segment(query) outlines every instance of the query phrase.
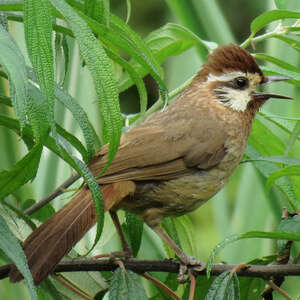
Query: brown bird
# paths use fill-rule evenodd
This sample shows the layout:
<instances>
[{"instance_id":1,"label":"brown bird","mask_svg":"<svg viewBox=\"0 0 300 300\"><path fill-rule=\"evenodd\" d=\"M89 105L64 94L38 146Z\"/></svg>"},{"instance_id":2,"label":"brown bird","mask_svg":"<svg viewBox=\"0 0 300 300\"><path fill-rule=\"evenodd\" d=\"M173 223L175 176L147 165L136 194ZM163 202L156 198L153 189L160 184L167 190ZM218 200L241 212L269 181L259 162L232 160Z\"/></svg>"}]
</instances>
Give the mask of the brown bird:
<instances>
[{"instance_id":1,"label":"brown bird","mask_svg":"<svg viewBox=\"0 0 300 300\"><path fill-rule=\"evenodd\" d=\"M183 215L194 210L203 204L224 187L243 156L250 130L255 114L268 98L291 98L275 94L259 93L254 90L263 83L288 79L283 77L265 76L252 56L245 50L236 45L230 44L216 49L190 84L178 98L164 109L153 114L141 124L127 132L122 137L119 149L113 161L106 172L98 181L103 194L106 210L114 211L121 209L137 214L173 249L182 263L187 265L198 263L195 259L186 255L160 227L163 218ZM63 256L69 252L72 248L97 221L90 191L84 186L70 202L29 235L24 244L24 249L35 283L39 283L46 278ZM103 146L88 166L95 175L99 174L107 161L108 147ZM12 269L10 275L11 281L15 282L22 278L16 269Z\"/></svg>"}]
</instances>

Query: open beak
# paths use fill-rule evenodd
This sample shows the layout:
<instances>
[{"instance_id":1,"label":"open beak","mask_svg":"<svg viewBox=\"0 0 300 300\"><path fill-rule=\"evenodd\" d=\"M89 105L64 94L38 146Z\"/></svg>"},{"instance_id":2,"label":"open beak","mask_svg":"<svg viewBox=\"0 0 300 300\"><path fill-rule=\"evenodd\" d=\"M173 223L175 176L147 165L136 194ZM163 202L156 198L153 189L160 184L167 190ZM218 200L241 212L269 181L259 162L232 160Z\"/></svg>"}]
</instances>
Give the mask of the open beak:
<instances>
[{"instance_id":1,"label":"open beak","mask_svg":"<svg viewBox=\"0 0 300 300\"><path fill-rule=\"evenodd\" d=\"M278 94L274 94L261 92L253 92L252 96L253 96L255 100L266 100L270 98L289 99L294 99L290 97ZM273 82L283 81L287 80L291 80L291 78L282 76L267 76L265 75L262 80L261 84L267 84Z\"/></svg>"}]
</instances>

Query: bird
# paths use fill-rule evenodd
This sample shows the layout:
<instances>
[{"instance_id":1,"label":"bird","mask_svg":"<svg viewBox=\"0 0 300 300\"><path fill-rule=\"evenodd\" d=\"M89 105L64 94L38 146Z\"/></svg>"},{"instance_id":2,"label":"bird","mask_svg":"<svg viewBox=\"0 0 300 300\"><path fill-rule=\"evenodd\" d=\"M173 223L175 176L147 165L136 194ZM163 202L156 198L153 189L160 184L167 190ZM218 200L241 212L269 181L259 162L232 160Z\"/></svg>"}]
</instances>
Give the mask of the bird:
<instances>
[{"instance_id":1,"label":"bird","mask_svg":"<svg viewBox=\"0 0 300 300\"><path fill-rule=\"evenodd\" d=\"M120 209L139 215L145 223L157 233L174 251L181 262L186 265L194 265L200 262L184 253L160 226L164 217L177 217L193 211L205 203L224 187L241 160L246 147L248 138L255 115L266 101L271 98L292 99L287 96L255 91L262 84L291 79L286 77L264 75L254 58L248 51L235 44L227 44L219 47L211 53L189 86L168 106L152 114L143 122L122 135L119 148L113 160L106 171L97 181L103 195L105 211L110 211L114 214ZM30 234L24 242L23 247L35 284L42 282L54 269L58 262L63 258L97 221L91 193L85 185L75 195L70 202ZM89 168L95 176L99 174L108 161L108 145L104 145L96 154L89 164ZM10 272L10 281L15 282L23 279L15 266Z\"/></svg>"}]
</instances>

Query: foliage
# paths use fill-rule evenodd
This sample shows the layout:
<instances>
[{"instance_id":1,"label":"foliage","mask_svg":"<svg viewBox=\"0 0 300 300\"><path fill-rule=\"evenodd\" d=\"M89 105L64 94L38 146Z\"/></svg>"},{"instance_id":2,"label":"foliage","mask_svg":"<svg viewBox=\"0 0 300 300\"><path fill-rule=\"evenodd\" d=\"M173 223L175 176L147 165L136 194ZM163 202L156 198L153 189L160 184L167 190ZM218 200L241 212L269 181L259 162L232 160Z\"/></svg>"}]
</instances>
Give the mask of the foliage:
<instances>
[{"instance_id":1,"label":"foliage","mask_svg":"<svg viewBox=\"0 0 300 300\"><path fill-rule=\"evenodd\" d=\"M81 247L84 253L95 246L102 232L107 233L101 239L100 251L110 251L116 247L115 237L109 230L109 221L104 222L102 196L96 181L87 166L101 143L109 143L109 164L117 152L123 125L139 123L154 111L162 107L188 85L190 79L169 93L166 86L168 79L161 65L174 55L179 62L187 51L197 57L197 61L205 61L206 57L219 43L237 42L231 27L231 21L227 20L219 5L179 0L166 0L167 5L183 25L168 23L148 33L144 39L137 33L134 27L127 24L131 14L138 14L130 1L124 1L128 12L126 21L112 12L113 8L109 0L86 1L62 0L8 0L0 2L0 48L1 80L0 109L1 141L5 148L1 152L0 198L6 210L1 210L0 220L1 236L0 246L2 261L8 262L8 256L22 270L33 299L36 293L24 259L24 255L13 234L20 238L24 232L19 224L24 212L16 213L30 199L38 199L54 189L61 179L59 163L71 168L81 176L92 191L98 218L98 226L93 243L87 239ZM212 252L210 267L215 256L231 262L239 262L240 249L225 252L229 243L247 238L278 239L279 249L285 248L286 240L299 241L298 222L295 217L280 224L277 232L270 232L279 223L281 206L287 206L290 211L300 211L300 177L299 146L300 118L296 110L283 109L281 117L270 107L257 115L242 166L244 171L242 176L237 176L215 201L203 223L199 223L203 212L165 221L164 227L182 247L187 252L196 256L209 254L212 242L208 237L200 244L192 224L209 224L201 226L209 236L212 217L216 220L215 233L227 238ZM252 50L254 56L262 65L265 74L277 74L291 77L285 92L293 93L295 100L299 94L295 88L300 86L300 68L293 62L299 59L300 5L288 9L288 1L276 0L276 10L266 6L259 16L253 19L249 27L250 35L240 44L244 47L257 46L259 51ZM119 269L114 272L109 289L109 299L135 299L144 299L146 291L152 299L163 299L161 291L153 286L137 280L136 274ZM175 256L170 249L163 250L161 245L141 223L136 217L128 214L123 225L135 254L145 258L152 257ZM212 282L205 279L197 280L196 289L205 286L206 299L239 299L239 288L243 299L253 299L251 293L244 290L250 282L243 279L240 284L236 274L223 273ZM84 283L74 275L64 276L89 298L102 299L108 288L104 280L108 275L88 273L84 278ZM49 281L37 290L39 298L46 298L83 299L55 281ZM134 116L123 114L120 105L121 93L130 91L134 85L137 90L140 110ZM150 108L146 84L143 78L149 74L155 82L160 95L155 103ZM260 204L254 185L262 186L264 206L273 213L272 228L264 228L271 222L259 208L248 206ZM153 275L175 289L178 294L186 298L188 286L182 287L163 274ZM291 58L284 55L274 55L267 47L275 41L278 48L293 54ZM249 253L242 259L249 260L254 247L262 249L267 244L263 240L249 247ZM251 280L251 288L262 291L263 286L259 280ZM26 46L22 45L22 34L14 34L14 27L23 32ZM258 226L249 220L249 208ZM299 295L300 291L288 286L287 290ZM246 176L252 172L257 176L255 180ZM207 253L196 250L198 243ZM258 251L255 259L263 255L263 251ZM237 198L236 204L229 203L232 198ZM262 53L262 45L266 46L266 53ZM225 247L224 256L218 251ZM16 222L8 222L12 215ZM54 209L50 204L47 214ZM224 234L224 227L231 231ZM299 249L295 244L293 252Z\"/></svg>"}]
</instances>

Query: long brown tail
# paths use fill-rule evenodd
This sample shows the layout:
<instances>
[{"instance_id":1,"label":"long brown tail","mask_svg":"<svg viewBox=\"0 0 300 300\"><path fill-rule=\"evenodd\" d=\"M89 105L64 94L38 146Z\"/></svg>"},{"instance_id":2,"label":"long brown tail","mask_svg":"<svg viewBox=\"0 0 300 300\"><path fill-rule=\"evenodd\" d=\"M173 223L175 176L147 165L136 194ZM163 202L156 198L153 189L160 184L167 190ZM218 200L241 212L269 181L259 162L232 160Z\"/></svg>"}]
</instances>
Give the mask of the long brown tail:
<instances>
[{"instance_id":1,"label":"long brown tail","mask_svg":"<svg viewBox=\"0 0 300 300\"><path fill-rule=\"evenodd\" d=\"M97 219L91 193L88 189L84 187L75 195L71 201L60 210L52 216L38 228L31 233L25 241L23 246L35 284L38 284L46 278L53 270L57 264L89 230L96 223ZM105 185L101 187L106 209L110 209L115 204L120 201L129 194L134 192L135 186L133 182L128 181L113 184ZM15 266L10 270L10 278L11 282L15 282L19 281L23 278Z\"/></svg>"}]
</instances>

